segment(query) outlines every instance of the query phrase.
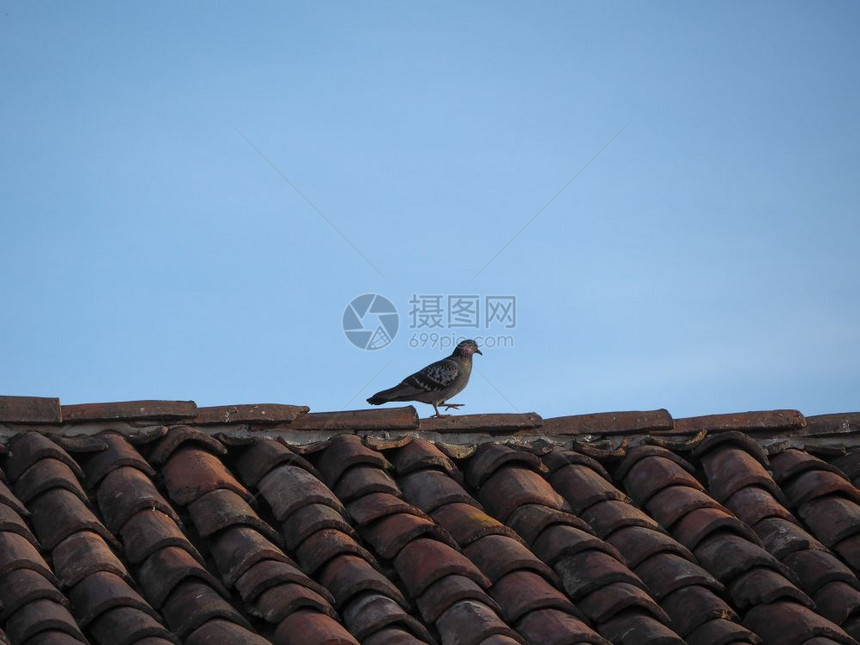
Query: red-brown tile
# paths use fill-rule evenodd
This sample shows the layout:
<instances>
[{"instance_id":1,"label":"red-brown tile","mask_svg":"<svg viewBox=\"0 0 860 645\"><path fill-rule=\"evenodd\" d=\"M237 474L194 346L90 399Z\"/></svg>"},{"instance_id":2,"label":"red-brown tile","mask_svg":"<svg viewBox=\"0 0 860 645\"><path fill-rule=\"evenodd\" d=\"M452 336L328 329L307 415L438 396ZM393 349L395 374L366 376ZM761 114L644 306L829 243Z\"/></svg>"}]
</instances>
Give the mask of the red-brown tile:
<instances>
[{"instance_id":1,"label":"red-brown tile","mask_svg":"<svg viewBox=\"0 0 860 645\"><path fill-rule=\"evenodd\" d=\"M729 585L729 592L735 607L743 611L759 604L774 602L778 600L793 600L811 608L813 604L810 598L783 576L768 568L755 567L744 572Z\"/></svg>"},{"instance_id":2,"label":"red-brown tile","mask_svg":"<svg viewBox=\"0 0 860 645\"><path fill-rule=\"evenodd\" d=\"M463 548L463 553L494 583L513 571L526 570L539 574L552 584L558 584L558 578L553 570L519 541L507 536L497 535L488 535Z\"/></svg>"},{"instance_id":3,"label":"red-brown tile","mask_svg":"<svg viewBox=\"0 0 860 645\"><path fill-rule=\"evenodd\" d=\"M597 590L611 583L623 582L646 588L641 579L617 559L603 552L595 550L587 550L576 554L564 557L555 564L554 568L561 578L565 590L574 601Z\"/></svg>"},{"instance_id":4,"label":"red-brown tile","mask_svg":"<svg viewBox=\"0 0 860 645\"><path fill-rule=\"evenodd\" d=\"M572 526L561 524L555 524L547 527L532 544L532 550L541 560L552 566L561 558L579 553L588 550L602 551L622 562L622 557L613 546L591 534Z\"/></svg>"},{"instance_id":5,"label":"red-brown tile","mask_svg":"<svg viewBox=\"0 0 860 645\"><path fill-rule=\"evenodd\" d=\"M635 572L644 582L652 594L659 600L684 587L696 585L710 590L718 594L723 592L723 585L710 573L697 564L675 554L671 553L658 553L642 562L635 567Z\"/></svg>"},{"instance_id":6,"label":"red-brown tile","mask_svg":"<svg viewBox=\"0 0 860 645\"><path fill-rule=\"evenodd\" d=\"M423 641L417 638L410 633L395 625L391 627L387 627L380 630L367 637L362 641L362 645L422 645ZM515 645L517 641L511 641Z\"/></svg>"},{"instance_id":7,"label":"red-brown tile","mask_svg":"<svg viewBox=\"0 0 860 645\"><path fill-rule=\"evenodd\" d=\"M266 559L278 560L283 562L292 563L288 556L277 546L253 528L239 525L230 527L217 533L211 540L209 545L211 554L222 577L228 586L232 586L238 577L259 561Z\"/></svg>"},{"instance_id":8,"label":"red-brown tile","mask_svg":"<svg viewBox=\"0 0 860 645\"><path fill-rule=\"evenodd\" d=\"M797 510L798 515L818 539L828 547L832 547L839 542L860 533L860 506L851 500L840 497L821 497L808 502L800 506Z\"/></svg>"},{"instance_id":9,"label":"red-brown tile","mask_svg":"<svg viewBox=\"0 0 860 645\"><path fill-rule=\"evenodd\" d=\"M860 502L860 491L848 480L841 475L824 470L810 470L791 478L783 483L783 490L790 505L794 508L816 498L828 495L842 496L855 502Z\"/></svg>"},{"instance_id":10,"label":"red-brown tile","mask_svg":"<svg viewBox=\"0 0 860 645\"><path fill-rule=\"evenodd\" d=\"M24 472L28 468L40 459L51 458L61 461L67 465L79 479L84 477L80 467L64 449L45 436L37 432L27 432L14 435L9 439L9 454L5 463L5 472L11 482L15 482Z\"/></svg>"},{"instance_id":11,"label":"red-brown tile","mask_svg":"<svg viewBox=\"0 0 860 645\"><path fill-rule=\"evenodd\" d=\"M541 426L542 420L535 412L525 413L466 414L424 418L419 421L418 430L422 432L439 433L460 433L477 432L492 433L496 432L505 433L512 433L520 431L533 431Z\"/></svg>"},{"instance_id":12,"label":"red-brown tile","mask_svg":"<svg viewBox=\"0 0 860 645\"><path fill-rule=\"evenodd\" d=\"M394 599L402 606L408 607L408 603L397 586L365 560L359 557L347 554L335 557L322 567L316 579L330 591L336 602L336 607L340 607L356 595L365 591L376 591Z\"/></svg>"},{"instance_id":13,"label":"red-brown tile","mask_svg":"<svg viewBox=\"0 0 860 645\"><path fill-rule=\"evenodd\" d=\"M782 560L797 576L804 591L809 594L815 594L825 585L831 582L839 581L858 586L858 580L854 573L832 554L826 551L810 550L800 550L789 554Z\"/></svg>"},{"instance_id":14,"label":"red-brown tile","mask_svg":"<svg viewBox=\"0 0 860 645\"><path fill-rule=\"evenodd\" d=\"M760 545L760 540L754 531L727 511L716 508L700 508L689 512L672 526L672 536L689 549L694 550L700 543L716 532L729 533L740 536L756 545Z\"/></svg>"},{"instance_id":15,"label":"red-brown tile","mask_svg":"<svg viewBox=\"0 0 860 645\"><path fill-rule=\"evenodd\" d=\"M203 537L209 537L215 533L230 526L244 525L253 528L275 543L281 544L282 540L279 533L260 518L247 502L234 492L226 489L217 489L198 498L188 506L188 511L198 533Z\"/></svg>"},{"instance_id":16,"label":"red-brown tile","mask_svg":"<svg viewBox=\"0 0 860 645\"><path fill-rule=\"evenodd\" d=\"M542 456L542 461L548 467L550 474L568 465L580 465L585 466L593 470L608 481L611 481L611 477L602 464L596 459L590 456L571 450L555 448Z\"/></svg>"},{"instance_id":17,"label":"red-brown tile","mask_svg":"<svg viewBox=\"0 0 860 645\"><path fill-rule=\"evenodd\" d=\"M824 545L810 535L807 531L796 524L781 518L772 517L762 520L755 525L755 530L766 550L782 561L789 553L800 550L825 550Z\"/></svg>"},{"instance_id":18,"label":"red-brown tile","mask_svg":"<svg viewBox=\"0 0 860 645\"><path fill-rule=\"evenodd\" d=\"M689 585L681 588L669 594L662 599L661 604L671 619L672 626L679 635L685 637L708 621L717 620L738 621L739 618L733 609L721 598L711 590L697 585Z\"/></svg>"},{"instance_id":19,"label":"red-brown tile","mask_svg":"<svg viewBox=\"0 0 860 645\"><path fill-rule=\"evenodd\" d=\"M736 447L732 444L718 446L703 455L702 459L705 472L707 476L709 492L717 501L724 502L737 491L747 486L757 485L771 492L777 500L782 500L782 494L775 482L760 461L744 449Z\"/></svg>"},{"instance_id":20,"label":"red-brown tile","mask_svg":"<svg viewBox=\"0 0 860 645\"><path fill-rule=\"evenodd\" d=\"M514 511L526 504L541 504L559 510L570 510L568 505L560 494L538 473L518 466L509 465L497 471L487 479L479 493L479 498L490 514L505 522Z\"/></svg>"},{"instance_id":21,"label":"red-brown tile","mask_svg":"<svg viewBox=\"0 0 860 645\"><path fill-rule=\"evenodd\" d=\"M659 531L663 530L655 520L631 504L616 500L605 500L594 505L579 515L594 529L598 536L605 538L613 532L623 527L630 526L640 526Z\"/></svg>"},{"instance_id":22,"label":"red-brown tile","mask_svg":"<svg viewBox=\"0 0 860 645\"><path fill-rule=\"evenodd\" d=\"M244 484L251 487L257 487L262 478L275 467L284 464L296 466L303 468L315 476L319 476L317 470L303 457L292 450L282 442L267 439L254 442L241 452L236 462L236 471Z\"/></svg>"},{"instance_id":23,"label":"red-brown tile","mask_svg":"<svg viewBox=\"0 0 860 645\"><path fill-rule=\"evenodd\" d=\"M293 564L277 560L265 559L253 565L237 579L235 585L237 590L246 604L252 604L266 590L274 586L285 584L297 584L302 585L324 598L328 603L333 605L335 601L333 597L327 589L310 578Z\"/></svg>"},{"instance_id":24,"label":"red-brown tile","mask_svg":"<svg viewBox=\"0 0 860 645\"><path fill-rule=\"evenodd\" d=\"M646 559L658 553L673 553L691 561L695 561L693 554L685 547L667 534L649 528L634 526L630 526L617 530L607 537L607 542L616 549L623 556L623 560L633 569Z\"/></svg>"},{"instance_id":25,"label":"red-brown tile","mask_svg":"<svg viewBox=\"0 0 860 645\"><path fill-rule=\"evenodd\" d=\"M96 532L113 546L118 547L119 543L78 496L65 489L55 488L32 500L30 504L33 525L40 542L44 549L51 550L60 542L74 533L86 530Z\"/></svg>"},{"instance_id":26,"label":"red-brown tile","mask_svg":"<svg viewBox=\"0 0 860 645\"><path fill-rule=\"evenodd\" d=\"M692 451L693 456L701 458L709 452L733 447L742 449L753 457L766 468L769 467L769 461L766 453L760 444L754 439L742 432L732 430L709 435L697 446Z\"/></svg>"},{"instance_id":27,"label":"red-brown tile","mask_svg":"<svg viewBox=\"0 0 860 645\"><path fill-rule=\"evenodd\" d=\"M691 632L686 638L688 645L744 645L748 644L755 645L762 643L761 638L742 625L728 620L714 619L705 623Z\"/></svg>"},{"instance_id":28,"label":"red-brown tile","mask_svg":"<svg viewBox=\"0 0 860 645\"><path fill-rule=\"evenodd\" d=\"M303 570L312 575L329 560L340 554L347 554L359 556L371 563L375 563L373 556L356 542L351 536L334 529L323 529L311 535L296 550L296 555Z\"/></svg>"},{"instance_id":29,"label":"red-brown tile","mask_svg":"<svg viewBox=\"0 0 860 645\"><path fill-rule=\"evenodd\" d=\"M860 450L855 450L833 460L832 465L849 478L856 486L860 478Z\"/></svg>"},{"instance_id":30,"label":"red-brown tile","mask_svg":"<svg viewBox=\"0 0 860 645\"><path fill-rule=\"evenodd\" d=\"M0 509L7 508L11 511L20 516L29 517L30 512L14 494L4 482L0 481Z\"/></svg>"},{"instance_id":31,"label":"red-brown tile","mask_svg":"<svg viewBox=\"0 0 860 645\"><path fill-rule=\"evenodd\" d=\"M0 577L16 569L24 568L33 570L49 578L53 578L50 568L36 548L29 540L17 533L0 531Z\"/></svg>"},{"instance_id":32,"label":"red-brown tile","mask_svg":"<svg viewBox=\"0 0 860 645\"><path fill-rule=\"evenodd\" d=\"M745 431L766 430L771 431L801 428L806 424L806 419L798 410L769 410L739 413L708 415L675 419L675 431L680 432L692 432L702 429L707 430L712 433L727 433L733 431Z\"/></svg>"},{"instance_id":33,"label":"red-brown tile","mask_svg":"<svg viewBox=\"0 0 860 645\"><path fill-rule=\"evenodd\" d=\"M650 616L639 611L629 610L620 614L598 626L600 633L606 637L616 645L637 645L646 643L656 645L685 645L685 641L667 626Z\"/></svg>"},{"instance_id":34,"label":"red-brown tile","mask_svg":"<svg viewBox=\"0 0 860 645\"><path fill-rule=\"evenodd\" d=\"M783 565L770 554L761 547L741 537L729 534L725 535L717 534L705 540L696 547L694 553L705 568L726 585L746 571L754 567L767 567L790 579L794 578L789 569Z\"/></svg>"},{"instance_id":35,"label":"red-brown tile","mask_svg":"<svg viewBox=\"0 0 860 645\"><path fill-rule=\"evenodd\" d=\"M115 432L106 432L98 435L98 439L104 442L105 449L85 456L84 470L86 474L86 485L91 489L95 488L110 471L122 467L132 467L138 469L150 478L155 477L155 471L133 446L121 435Z\"/></svg>"},{"instance_id":36,"label":"red-brown tile","mask_svg":"<svg viewBox=\"0 0 860 645\"><path fill-rule=\"evenodd\" d=\"M203 562L197 551L182 532L174 519L158 510L142 510L131 517L122 527L120 531L120 538L123 544L125 555L133 565L141 562L155 552L167 546L176 546L187 549L195 558Z\"/></svg>"},{"instance_id":37,"label":"red-brown tile","mask_svg":"<svg viewBox=\"0 0 860 645\"><path fill-rule=\"evenodd\" d=\"M492 608L496 613L500 613L501 609L482 587L470 578L461 575L451 574L443 577L431 584L416 600L416 604L425 622L429 624L435 623L439 616L452 605L457 602L468 599L480 602Z\"/></svg>"},{"instance_id":38,"label":"red-brown tile","mask_svg":"<svg viewBox=\"0 0 860 645\"><path fill-rule=\"evenodd\" d=\"M301 609L311 609L336 618L336 613L324 597L304 585L293 583L283 583L267 588L249 605L249 612L269 623L278 624L290 614Z\"/></svg>"},{"instance_id":39,"label":"red-brown tile","mask_svg":"<svg viewBox=\"0 0 860 645\"><path fill-rule=\"evenodd\" d=\"M248 423L255 424L289 423L309 411L309 407L305 406L281 404L239 404L237 405L227 405L203 407L197 407L197 415L192 422L199 425Z\"/></svg>"},{"instance_id":40,"label":"red-brown tile","mask_svg":"<svg viewBox=\"0 0 860 645\"><path fill-rule=\"evenodd\" d=\"M490 581L469 559L449 546L435 540L424 538L418 538L406 545L399 553L394 561L394 566L410 597L415 598L422 594L431 584L445 575L456 574L467 576L485 588L490 587Z\"/></svg>"},{"instance_id":41,"label":"red-brown tile","mask_svg":"<svg viewBox=\"0 0 860 645\"><path fill-rule=\"evenodd\" d=\"M18 512L13 508L5 504L0 499L0 532L9 532L16 533L25 538L36 547L40 548L39 542L32 533L24 520Z\"/></svg>"},{"instance_id":42,"label":"red-brown tile","mask_svg":"<svg viewBox=\"0 0 860 645\"><path fill-rule=\"evenodd\" d=\"M23 606L13 613L5 624L5 630L13 644L23 643L41 632L52 630L63 632L86 644L85 640L68 609L61 604L48 599L38 599Z\"/></svg>"},{"instance_id":43,"label":"red-brown tile","mask_svg":"<svg viewBox=\"0 0 860 645\"><path fill-rule=\"evenodd\" d=\"M764 519L771 517L779 517L792 522L797 522L789 511L773 497L770 491L757 486L749 486L739 490L726 500L726 507L730 510L746 524L752 526Z\"/></svg>"},{"instance_id":44,"label":"red-brown tile","mask_svg":"<svg viewBox=\"0 0 860 645\"><path fill-rule=\"evenodd\" d=\"M111 573L105 572L97 572L84 579L69 590L69 597L74 613L80 626L85 628L103 613L115 607L132 607L147 613L159 621L159 616L147 602L123 579Z\"/></svg>"},{"instance_id":45,"label":"red-brown tile","mask_svg":"<svg viewBox=\"0 0 860 645\"><path fill-rule=\"evenodd\" d=\"M624 477L624 485L638 505L644 505L658 492L670 486L685 486L702 491L704 488L696 478L674 461L660 455L641 459L631 466Z\"/></svg>"},{"instance_id":46,"label":"red-brown tile","mask_svg":"<svg viewBox=\"0 0 860 645\"><path fill-rule=\"evenodd\" d=\"M666 614L646 592L639 587L627 583L617 582L598 589L579 599L576 604L592 622L598 624L606 622L619 613L634 608L644 611L664 623L669 623L669 618Z\"/></svg>"},{"instance_id":47,"label":"red-brown tile","mask_svg":"<svg viewBox=\"0 0 860 645\"><path fill-rule=\"evenodd\" d=\"M540 458L533 454L501 444L482 444L477 450L473 456L468 460L465 471L466 481L474 488L479 488L500 468L505 465L518 464L525 468L538 472L544 470Z\"/></svg>"},{"instance_id":48,"label":"red-brown tile","mask_svg":"<svg viewBox=\"0 0 860 645\"><path fill-rule=\"evenodd\" d=\"M223 619L214 618L209 620L192 632L184 641L185 645L238 645L270 645L269 640L251 632L244 627ZM146 645L143 641L134 645Z\"/></svg>"},{"instance_id":49,"label":"red-brown tile","mask_svg":"<svg viewBox=\"0 0 860 645\"><path fill-rule=\"evenodd\" d=\"M185 638L189 633L202 625L208 620L219 618L233 622L247 629L251 629L250 623L220 595L209 586L193 578L189 578L183 581L175 587L164 601L161 610L167 624L173 632L181 638Z\"/></svg>"},{"instance_id":50,"label":"red-brown tile","mask_svg":"<svg viewBox=\"0 0 860 645\"><path fill-rule=\"evenodd\" d=\"M629 411L598 413L566 416L544 419L541 432L552 435L556 434L567 435L607 435L644 433L658 431L671 431L674 427L674 423L669 413L664 409L648 411Z\"/></svg>"},{"instance_id":51,"label":"red-brown tile","mask_svg":"<svg viewBox=\"0 0 860 645\"><path fill-rule=\"evenodd\" d=\"M826 618L841 626L849 617L860 615L860 590L851 585L841 581L836 581L828 583L815 594L814 598L817 611Z\"/></svg>"},{"instance_id":52,"label":"red-brown tile","mask_svg":"<svg viewBox=\"0 0 860 645\"><path fill-rule=\"evenodd\" d=\"M386 516L397 513L409 513L420 517L429 518L429 516L419 509L401 498L388 493L371 493L351 502L347 506L347 511L355 523L361 526L369 524Z\"/></svg>"},{"instance_id":53,"label":"red-brown tile","mask_svg":"<svg viewBox=\"0 0 860 645\"><path fill-rule=\"evenodd\" d=\"M410 406L396 408L348 410L336 412L309 413L296 418L288 427L293 430L342 432L352 434L363 431L380 430L391 432L399 430L415 430L418 426L418 417L414 407Z\"/></svg>"},{"instance_id":54,"label":"red-brown tile","mask_svg":"<svg viewBox=\"0 0 860 645\"><path fill-rule=\"evenodd\" d=\"M405 475L415 471L429 468L438 469L448 474L455 473L457 469L453 461L429 441L416 437L406 445L394 452L391 459L396 471L399 476Z\"/></svg>"},{"instance_id":55,"label":"red-brown tile","mask_svg":"<svg viewBox=\"0 0 860 645\"><path fill-rule=\"evenodd\" d=\"M59 398L19 396L5 396L0 396L0 423L45 424L62 424L62 414Z\"/></svg>"},{"instance_id":56,"label":"red-brown tile","mask_svg":"<svg viewBox=\"0 0 860 645\"><path fill-rule=\"evenodd\" d=\"M770 457L770 462L775 480L780 484L798 474L811 470L824 470L836 473L842 474L838 467L833 465L803 451L791 448Z\"/></svg>"},{"instance_id":57,"label":"red-brown tile","mask_svg":"<svg viewBox=\"0 0 860 645\"><path fill-rule=\"evenodd\" d=\"M356 598L343 608L342 613L345 625L356 638L363 641L369 636L382 629L394 625L407 629L424 642L432 642L432 638L424 625L404 611L396 602L384 595L369 593Z\"/></svg>"},{"instance_id":58,"label":"red-brown tile","mask_svg":"<svg viewBox=\"0 0 860 645\"><path fill-rule=\"evenodd\" d=\"M511 529L473 505L459 502L453 502L442 506L434 510L432 514L433 519L440 525L445 528L459 546L463 547L487 535L502 535L520 540L519 536Z\"/></svg>"},{"instance_id":59,"label":"red-brown tile","mask_svg":"<svg viewBox=\"0 0 860 645\"><path fill-rule=\"evenodd\" d=\"M62 587L70 587L86 577L100 571L110 572L121 577L127 577L128 573L125 567L100 535L89 531L82 531L73 534L61 542L53 549L52 554L54 569Z\"/></svg>"},{"instance_id":60,"label":"red-brown tile","mask_svg":"<svg viewBox=\"0 0 860 645\"><path fill-rule=\"evenodd\" d=\"M161 473L170 498L174 503L184 506L189 504L204 494L220 488L234 491L248 501L252 501L252 495L242 486L217 457L203 450L185 447L173 453L161 469Z\"/></svg>"},{"instance_id":61,"label":"red-brown tile","mask_svg":"<svg viewBox=\"0 0 860 645\"><path fill-rule=\"evenodd\" d=\"M462 486L445 473L434 470L423 470L414 472L399 478L398 482L405 498L414 504L426 513L431 513L435 509L445 504L453 502L462 502L478 506L478 502L468 494Z\"/></svg>"},{"instance_id":62,"label":"red-brown tile","mask_svg":"<svg viewBox=\"0 0 860 645\"><path fill-rule=\"evenodd\" d=\"M345 513L344 507L331 490L306 470L300 467L292 465L280 465L273 469L261 479L258 489L269 504L277 520L282 521L302 507L311 504L325 504L335 508L338 512Z\"/></svg>"},{"instance_id":63,"label":"red-brown tile","mask_svg":"<svg viewBox=\"0 0 860 645\"><path fill-rule=\"evenodd\" d=\"M192 401L178 401L143 400L137 401L93 403L69 405L62 405L63 422L131 420L146 420L157 419L170 420L195 417L197 413L197 405Z\"/></svg>"},{"instance_id":64,"label":"red-brown tile","mask_svg":"<svg viewBox=\"0 0 860 645\"><path fill-rule=\"evenodd\" d=\"M282 621L275 633L273 641L276 645L318 645L324 643L328 645L358 645L358 641L341 625L335 620L324 614L309 610L298 610Z\"/></svg>"},{"instance_id":65,"label":"red-brown tile","mask_svg":"<svg viewBox=\"0 0 860 645\"><path fill-rule=\"evenodd\" d=\"M392 478L382 469L376 466L356 465L344 471L339 478L334 490L339 499L344 503L348 503L365 495L376 493L386 493L397 496L401 494L399 489Z\"/></svg>"},{"instance_id":66,"label":"red-brown tile","mask_svg":"<svg viewBox=\"0 0 860 645\"><path fill-rule=\"evenodd\" d=\"M847 563L852 567L855 572L860 571L860 535L853 535L853 536L840 541L832 549Z\"/></svg>"},{"instance_id":67,"label":"red-brown tile","mask_svg":"<svg viewBox=\"0 0 860 645\"><path fill-rule=\"evenodd\" d=\"M504 635L523 643L522 639L516 632L503 622L497 614L488 606L473 600L463 600L454 604L442 613L436 623L442 642L446 644L457 645L478 645L485 639L493 635Z\"/></svg>"},{"instance_id":68,"label":"red-brown tile","mask_svg":"<svg viewBox=\"0 0 860 645\"><path fill-rule=\"evenodd\" d=\"M853 645L853 639L837 626L818 614L798 603L789 601L778 601L773 603L758 605L749 610L744 619L744 624L763 638L765 642L783 645L799 645L816 636L823 636L847 645Z\"/></svg>"},{"instance_id":69,"label":"red-brown tile","mask_svg":"<svg viewBox=\"0 0 860 645\"><path fill-rule=\"evenodd\" d=\"M392 560L406 544L417 537L422 536L431 537L456 548L458 547L447 531L431 520L421 518L409 513L398 513L381 519L363 528L362 535L381 557Z\"/></svg>"},{"instance_id":70,"label":"red-brown tile","mask_svg":"<svg viewBox=\"0 0 860 645\"><path fill-rule=\"evenodd\" d=\"M39 495L54 488L62 488L71 492L78 496L82 501L87 502L87 496L74 473L64 462L53 458L45 458L37 461L21 474L14 484L14 492L16 496L22 503L26 504Z\"/></svg>"},{"instance_id":71,"label":"red-brown tile","mask_svg":"<svg viewBox=\"0 0 860 645\"><path fill-rule=\"evenodd\" d=\"M587 643L598 645L609 645L610 642L595 632L587 625L570 614L554 609L545 609L529 612L523 617L516 626L519 633L526 637L528 643L538 643L542 645L577 645Z\"/></svg>"},{"instance_id":72,"label":"red-brown tile","mask_svg":"<svg viewBox=\"0 0 860 645\"><path fill-rule=\"evenodd\" d=\"M137 580L142 588L147 599L155 609L160 609L168 596L182 581L189 579L197 579L217 590L226 597L227 593L219 581L184 549L177 547L166 547L147 558L138 570Z\"/></svg>"},{"instance_id":73,"label":"red-brown tile","mask_svg":"<svg viewBox=\"0 0 860 645\"><path fill-rule=\"evenodd\" d=\"M137 513L148 509L157 510L165 514L175 521L179 519L172 507L156 488L148 476L135 467L123 467L110 471L98 486L97 501L106 525L115 534Z\"/></svg>"},{"instance_id":74,"label":"red-brown tile","mask_svg":"<svg viewBox=\"0 0 860 645\"><path fill-rule=\"evenodd\" d=\"M515 510L509 517L507 521L508 525L522 537L527 544L531 545L545 528L555 524L571 526L585 532L592 532L591 527L582 520L571 513L547 507L541 504L526 504Z\"/></svg>"},{"instance_id":75,"label":"red-brown tile","mask_svg":"<svg viewBox=\"0 0 860 645\"><path fill-rule=\"evenodd\" d=\"M615 468L614 475L617 481L623 481L632 467L641 460L651 457L658 457L670 460L679 466L690 474L695 476L696 470L691 463L681 457L676 453L664 447L655 445L640 445L629 448L620 464Z\"/></svg>"},{"instance_id":76,"label":"red-brown tile","mask_svg":"<svg viewBox=\"0 0 860 645\"><path fill-rule=\"evenodd\" d=\"M558 469L549 477L554 489L562 494L574 513L579 514L596 503L606 500L614 500L629 501L628 497L598 473L588 466L580 465L569 465Z\"/></svg>"},{"instance_id":77,"label":"red-brown tile","mask_svg":"<svg viewBox=\"0 0 860 645\"><path fill-rule=\"evenodd\" d=\"M56 587L54 582L35 570L28 568L18 568L0 575L0 622L5 622L10 615L25 605L39 599L45 599L65 605L69 604L68 600Z\"/></svg>"},{"instance_id":78,"label":"red-brown tile","mask_svg":"<svg viewBox=\"0 0 860 645\"><path fill-rule=\"evenodd\" d=\"M344 518L342 512L326 504L318 504L314 503L303 506L290 515L282 524L282 533L285 543L289 549L294 550L306 539L315 532L325 529L335 529L356 538L357 534L350 524Z\"/></svg>"},{"instance_id":79,"label":"red-brown tile","mask_svg":"<svg viewBox=\"0 0 860 645\"><path fill-rule=\"evenodd\" d=\"M209 435L195 428L188 426L174 426L169 431L155 446L148 454L148 461L159 466L166 463L171 456L182 447L206 451L216 456L228 454L225 446Z\"/></svg>"},{"instance_id":80,"label":"red-brown tile","mask_svg":"<svg viewBox=\"0 0 860 645\"><path fill-rule=\"evenodd\" d=\"M393 469L393 467L382 454L364 445L359 437L354 435L341 435L332 440L331 444L321 453L317 461L317 467L327 485L333 488L346 470L358 465L365 465L380 469Z\"/></svg>"},{"instance_id":81,"label":"red-brown tile","mask_svg":"<svg viewBox=\"0 0 860 645\"><path fill-rule=\"evenodd\" d=\"M694 510L702 508L712 508L726 510L722 505L705 493L689 486L680 485L665 488L654 495L648 502L645 507L647 511L664 529L671 530L679 519Z\"/></svg>"}]
</instances>

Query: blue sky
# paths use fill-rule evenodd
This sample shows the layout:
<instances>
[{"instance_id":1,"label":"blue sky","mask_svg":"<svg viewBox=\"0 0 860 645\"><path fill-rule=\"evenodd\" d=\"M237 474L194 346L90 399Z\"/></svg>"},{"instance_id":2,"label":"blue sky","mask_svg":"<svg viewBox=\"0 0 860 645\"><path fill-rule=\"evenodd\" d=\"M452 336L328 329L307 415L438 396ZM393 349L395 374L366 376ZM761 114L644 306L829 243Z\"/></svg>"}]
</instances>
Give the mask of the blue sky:
<instances>
[{"instance_id":1,"label":"blue sky","mask_svg":"<svg viewBox=\"0 0 860 645\"><path fill-rule=\"evenodd\" d=\"M515 296L517 317L514 329L440 330L448 335L510 335L514 347L486 347L463 401L462 413L536 411L544 416L665 407L677 416L788 407L810 414L860 410L860 40L860 5L853 2L665 3L544 2L396 3L77 3L0 1L0 394L58 396L66 403L154 398L195 400L200 405L265 402L304 403L316 411L364 408L364 399L445 353L440 347L411 348L411 296ZM365 292L383 294L401 314L397 338L380 350L366 352L351 345L340 326L347 303Z\"/></svg>"}]
</instances>

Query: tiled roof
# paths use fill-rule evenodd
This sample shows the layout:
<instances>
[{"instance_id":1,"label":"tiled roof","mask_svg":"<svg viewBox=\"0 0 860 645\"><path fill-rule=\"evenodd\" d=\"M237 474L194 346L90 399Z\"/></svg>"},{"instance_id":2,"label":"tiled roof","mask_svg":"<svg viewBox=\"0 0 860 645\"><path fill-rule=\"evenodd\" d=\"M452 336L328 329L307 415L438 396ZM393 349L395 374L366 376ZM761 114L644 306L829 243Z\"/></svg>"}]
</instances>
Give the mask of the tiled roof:
<instances>
[{"instance_id":1,"label":"tiled roof","mask_svg":"<svg viewBox=\"0 0 860 645\"><path fill-rule=\"evenodd\" d=\"M541 418L537 414L460 416L419 421L413 408L312 414L303 406L248 405L199 408L192 402L149 401L62 406L58 400L0 396L0 643L57 645L85 642L127 645L248 643L402 645L419 642L464 645L615 643L620 644L847 644L860 636L860 457L858 413L810 417L788 410L676 419L664 410Z\"/></svg>"}]
</instances>

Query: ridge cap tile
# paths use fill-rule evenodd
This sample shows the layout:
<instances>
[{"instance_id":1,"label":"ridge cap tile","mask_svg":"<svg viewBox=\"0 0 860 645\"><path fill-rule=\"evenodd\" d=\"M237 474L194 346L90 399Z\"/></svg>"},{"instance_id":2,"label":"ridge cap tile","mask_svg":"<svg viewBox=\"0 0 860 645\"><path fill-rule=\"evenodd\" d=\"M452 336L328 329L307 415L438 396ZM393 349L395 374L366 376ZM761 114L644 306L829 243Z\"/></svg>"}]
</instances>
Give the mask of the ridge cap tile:
<instances>
[{"instance_id":1,"label":"ridge cap tile","mask_svg":"<svg viewBox=\"0 0 860 645\"><path fill-rule=\"evenodd\" d=\"M806 426L807 418L797 410L787 409L752 411L737 413L723 413L680 418L675 419L675 429L682 433L691 433L703 429L711 433L718 433L728 431L747 431L802 428Z\"/></svg>"},{"instance_id":2,"label":"ridge cap tile","mask_svg":"<svg viewBox=\"0 0 860 645\"><path fill-rule=\"evenodd\" d=\"M98 421L133 420L174 419L192 418L197 415L197 407L194 401L144 400L92 403L65 405L61 406L63 423L70 423Z\"/></svg>"},{"instance_id":3,"label":"ridge cap tile","mask_svg":"<svg viewBox=\"0 0 860 645\"><path fill-rule=\"evenodd\" d=\"M662 408L656 410L638 411L600 412L596 413L572 415L543 419L542 432L549 435L600 435L633 434L641 432L670 432L674 430L674 421L667 410Z\"/></svg>"},{"instance_id":4,"label":"ridge cap tile","mask_svg":"<svg viewBox=\"0 0 860 645\"><path fill-rule=\"evenodd\" d=\"M302 405L267 403L258 404L238 404L198 407L196 417L188 422L198 425L210 425L243 423L262 424L290 423L298 417L309 412L310 407Z\"/></svg>"},{"instance_id":5,"label":"ridge cap tile","mask_svg":"<svg viewBox=\"0 0 860 645\"><path fill-rule=\"evenodd\" d=\"M59 398L49 397L17 396L0 395L0 423L41 424L62 424L62 413Z\"/></svg>"},{"instance_id":6,"label":"ridge cap tile","mask_svg":"<svg viewBox=\"0 0 860 645\"><path fill-rule=\"evenodd\" d=\"M474 432L491 433L514 432L542 428L543 420L537 413L531 412L527 413L498 413L453 415L420 419L418 425L419 432L443 433L463 433Z\"/></svg>"}]
</instances>

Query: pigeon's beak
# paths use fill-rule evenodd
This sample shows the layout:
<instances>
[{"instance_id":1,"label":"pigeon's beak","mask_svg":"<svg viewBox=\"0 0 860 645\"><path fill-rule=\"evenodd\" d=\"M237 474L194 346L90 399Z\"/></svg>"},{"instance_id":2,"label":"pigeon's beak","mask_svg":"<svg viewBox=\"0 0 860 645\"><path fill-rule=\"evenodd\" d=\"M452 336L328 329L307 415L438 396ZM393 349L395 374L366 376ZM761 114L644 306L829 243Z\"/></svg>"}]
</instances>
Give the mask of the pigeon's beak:
<instances>
[{"instance_id":1,"label":"pigeon's beak","mask_svg":"<svg viewBox=\"0 0 860 645\"><path fill-rule=\"evenodd\" d=\"M476 348L474 352L482 355L482 353L480 349Z\"/></svg>"}]
</instances>

